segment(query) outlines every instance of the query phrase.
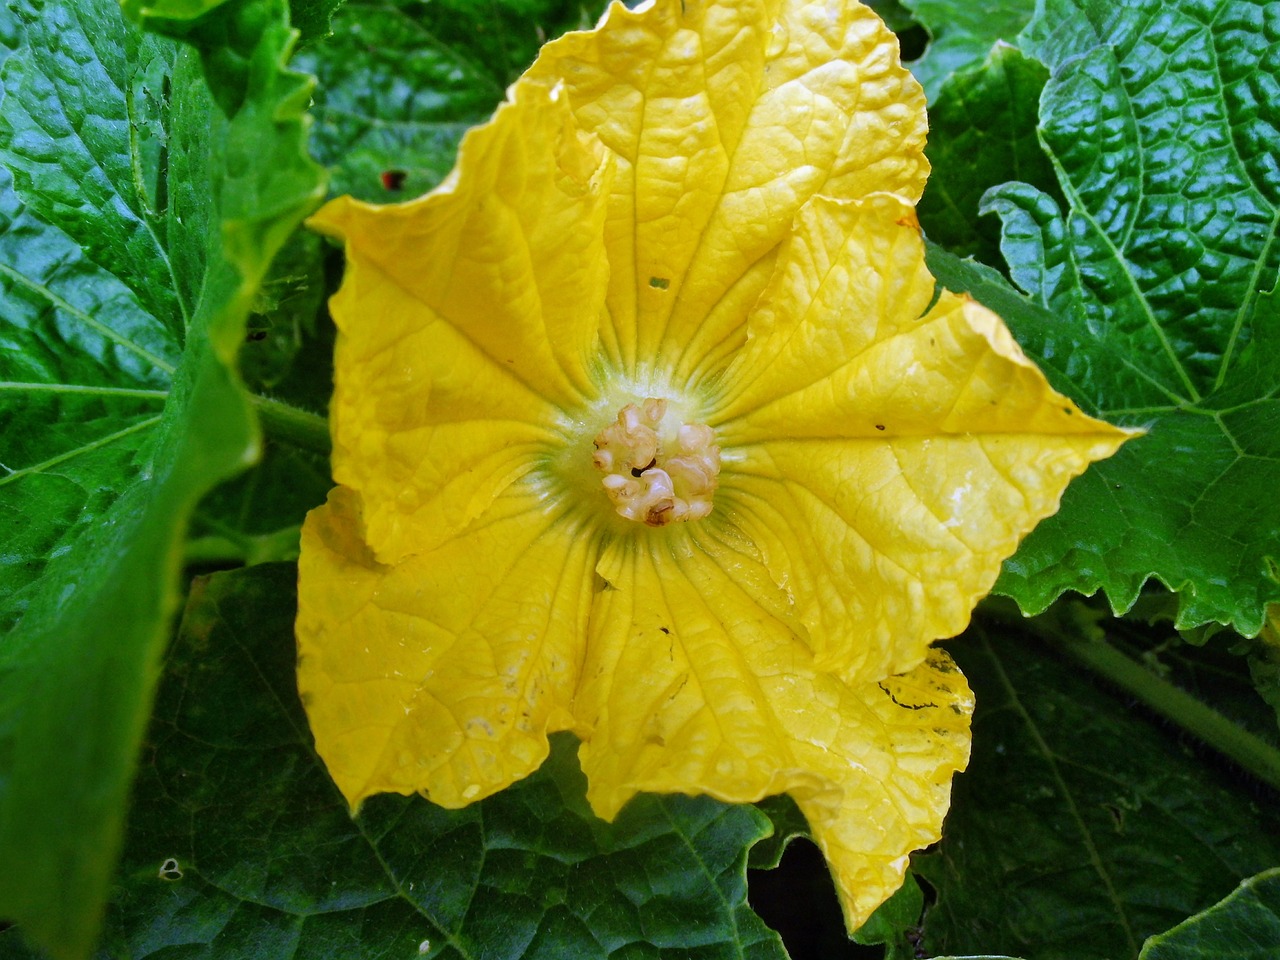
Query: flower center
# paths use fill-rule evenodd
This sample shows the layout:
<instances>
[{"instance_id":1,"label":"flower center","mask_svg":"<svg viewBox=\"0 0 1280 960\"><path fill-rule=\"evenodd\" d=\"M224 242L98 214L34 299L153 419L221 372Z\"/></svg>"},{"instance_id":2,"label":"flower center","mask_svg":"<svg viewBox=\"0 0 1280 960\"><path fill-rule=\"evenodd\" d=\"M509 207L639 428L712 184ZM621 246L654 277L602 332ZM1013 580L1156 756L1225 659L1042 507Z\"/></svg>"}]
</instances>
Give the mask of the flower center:
<instances>
[{"instance_id":1,"label":"flower center","mask_svg":"<svg viewBox=\"0 0 1280 960\"><path fill-rule=\"evenodd\" d=\"M701 519L711 513L720 467L720 448L714 444L714 432L705 424L685 424L669 414L667 400L647 398L640 404L626 404L615 420L595 437L593 463L603 475L602 484L620 516L655 527L681 521Z\"/></svg>"}]
</instances>

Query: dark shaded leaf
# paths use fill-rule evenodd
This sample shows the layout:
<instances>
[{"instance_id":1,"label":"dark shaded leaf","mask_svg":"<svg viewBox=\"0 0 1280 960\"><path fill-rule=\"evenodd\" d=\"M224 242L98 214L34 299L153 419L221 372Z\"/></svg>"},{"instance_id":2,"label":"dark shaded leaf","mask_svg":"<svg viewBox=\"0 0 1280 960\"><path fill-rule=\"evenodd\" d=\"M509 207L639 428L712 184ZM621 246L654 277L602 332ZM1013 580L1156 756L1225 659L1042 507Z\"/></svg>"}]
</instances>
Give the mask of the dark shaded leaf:
<instances>
[{"instance_id":1,"label":"dark shaded leaf","mask_svg":"<svg viewBox=\"0 0 1280 960\"><path fill-rule=\"evenodd\" d=\"M1142 960L1272 960L1280 943L1280 867L1250 878L1224 900L1171 930L1148 940L1139 956Z\"/></svg>"},{"instance_id":2,"label":"dark shaded leaf","mask_svg":"<svg viewBox=\"0 0 1280 960\"><path fill-rule=\"evenodd\" d=\"M315 73L320 81L314 108L316 120L313 148L317 157L332 169L332 191L381 202L411 198L434 187L452 168L458 142L468 128L489 118L511 82L532 62L541 43L567 30L589 27L606 5L598 0L502 0L480 4L467 0L438 0L429 4L410 0L354 0L335 17L333 38L299 56L299 65Z\"/></svg>"},{"instance_id":3,"label":"dark shaded leaf","mask_svg":"<svg viewBox=\"0 0 1280 960\"><path fill-rule=\"evenodd\" d=\"M975 690L974 754L968 771L958 777L944 839L934 852L915 858L913 869L938 891L938 902L925 915L925 947L939 954L995 950L1042 960L1135 957L1144 939L1209 906L1245 878L1280 861L1280 839L1272 828L1273 794L1256 799L1224 777L1214 758L1193 752L1176 735L1121 698L1073 672L1033 636L1004 626L985 631L979 626L949 647Z\"/></svg>"},{"instance_id":4,"label":"dark shaded leaf","mask_svg":"<svg viewBox=\"0 0 1280 960\"><path fill-rule=\"evenodd\" d=\"M997 44L984 61L949 76L929 110L930 132L926 154L933 168L917 213L928 238L960 256L971 256L993 266L1002 266L999 221L994 217L980 217L979 208L985 190L1011 179L1032 183L1056 196L1057 186L1052 167L1037 138L1039 96L1049 74L1042 65L1008 44Z\"/></svg>"},{"instance_id":5,"label":"dark shaded leaf","mask_svg":"<svg viewBox=\"0 0 1280 960\"><path fill-rule=\"evenodd\" d=\"M915 960L916 953L912 939L920 937L920 928L924 906L924 896L913 874L908 871L903 885L893 896L879 907L862 927L852 937L857 943L868 945L885 945L884 960Z\"/></svg>"},{"instance_id":6,"label":"dark shaded leaf","mask_svg":"<svg viewBox=\"0 0 1280 960\"><path fill-rule=\"evenodd\" d=\"M1255 686L1262 697L1273 709L1280 722L1280 607L1271 607L1268 611L1268 623L1249 651L1250 670Z\"/></svg>"},{"instance_id":7,"label":"dark shaded leaf","mask_svg":"<svg viewBox=\"0 0 1280 960\"><path fill-rule=\"evenodd\" d=\"M105 956L234 958L314 957L573 958L783 958L780 942L745 906L745 849L768 830L768 820L749 807L730 807L705 798L640 797L611 825L595 819L588 808L571 737L557 737L552 756L538 773L489 800L452 812L419 798L383 796L368 800L354 822L314 751L294 683L293 605L296 568L278 563L196 580L159 696L139 781L120 881L110 916Z\"/></svg>"}]
</instances>

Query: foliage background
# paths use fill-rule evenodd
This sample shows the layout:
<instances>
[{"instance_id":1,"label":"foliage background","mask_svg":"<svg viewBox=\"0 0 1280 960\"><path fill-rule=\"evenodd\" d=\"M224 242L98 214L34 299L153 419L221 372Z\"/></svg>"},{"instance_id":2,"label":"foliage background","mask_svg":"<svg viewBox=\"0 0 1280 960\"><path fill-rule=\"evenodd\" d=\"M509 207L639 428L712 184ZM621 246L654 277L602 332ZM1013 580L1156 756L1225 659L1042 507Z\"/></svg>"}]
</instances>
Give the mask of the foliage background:
<instances>
[{"instance_id":1,"label":"foliage background","mask_svg":"<svg viewBox=\"0 0 1280 960\"><path fill-rule=\"evenodd\" d=\"M0 10L0 309L0 870L0 957L250 957L888 957L1144 958L1274 957L1280 946L1279 752L1280 638L1265 621L1277 584L1280 334L1274 300L1280 216L1280 13L1264 2L1031 0L877 2L930 96L932 180L919 209L937 276L997 308L1056 385L1091 412L1150 432L1072 486L1061 512L1025 542L996 589L1037 620L996 598L950 646L978 693L973 764L958 780L945 840L913 859L913 879L850 943L842 933L827 879L789 803L732 808L703 798L641 797L611 826L589 816L571 742L562 739L544 770L503 794L458 813L407 798L379 797L352 821L314 754L293 684L292 595L298 524L328 489L324 422L333 331L323 304L341 274L340 257L297 226L328 191L381 201L418 195L447 174L461 132L485 118L545 39L595 21L599 5L553 0L166 0L16 0Z\"/></svg>"}]
</instances>

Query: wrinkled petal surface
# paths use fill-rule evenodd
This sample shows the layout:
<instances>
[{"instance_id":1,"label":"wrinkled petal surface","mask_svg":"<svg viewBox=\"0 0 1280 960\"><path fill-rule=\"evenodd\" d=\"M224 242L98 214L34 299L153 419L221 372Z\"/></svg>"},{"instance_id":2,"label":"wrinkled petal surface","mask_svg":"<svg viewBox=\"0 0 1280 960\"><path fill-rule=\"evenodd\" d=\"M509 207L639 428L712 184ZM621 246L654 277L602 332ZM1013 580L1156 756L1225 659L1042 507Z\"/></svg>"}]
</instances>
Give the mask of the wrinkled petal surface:
<instances>
[{"instance_id":1,"label":"wrinkled petal surface","mask_svg":"<svg viewBox=\"0 0 1280 960\"><path fill-rule=\"evenodd\" d=\"M591 538L574 536L573 521L548 507L537 491L516 483L461 537L390 567L379 563L360 539L359 499L348 489L337 487L327 505L311 512L303 528L297 627L300 689L318 749L337 785L354 809L366 797L381 792L422 792L444 807L459 807L493 793L536 770L548 753L547 733L571 727L570 707L579 672L597 550Z\"/></svg>"},{"instance_id":2,"label":"wrinkled petal surface","mask_svg":"<svg viewBox=\"0 0 1280 960\"><path fill-rule=\"evenodd\" d=\"M455 174L425 199L382 208L339 199L312 221L347 244L348 274L331 307L340 331L333 413L335 492L303 527L298 616L299 682L319 751L352 806L375 792L423 792L446 807L470 803L530 773L547 756L547 733L569 728L578 736L593 809L610 818L638 791L704 793L738 803L785 791L796 798L831 866L851 930L899 886L909 853L938 838L953 773L967 762L971 697L961 675L929 642L959 632L1021 537L1055 508L1068 480L1130 436L1087 417L1051 389L993 314L965 298L934 294L912 208L926 178L924 94L899 62L895 38L866 7L815 0L659 0L638 12L615 4L599 29L551 42L490 123L466 137ZM712 429L721 468L710 516L653 528L618 517L603 486L596 437L651 396ZM636 461L619 490L658 465L656 431L648 467Z\"/></svg>"},{"instance_id":3,"label":"wrinkled petal surface","mask_svg":"<svg viewBox=\"0 0 1280 960\"><path fill-rule=\"evenodd\" d=\"M344 197L329 203L309 224L346 242L345 280L331 307L340 331L336 359L336 389L331 409L334 479L360 493L367 541L381 561L390 563L440 542L474 520L553 438L558 411L593 390L588 367L593 361L608 272L602 237L610 164L598 142L576 134L566 104L541 85L520 85L518 102L503 105L492 122L469 133L461 147L458 169L439 190L410 203L378 207Z\"/></svg>"},{"instance_id":4,"label":"wrinkled petal surface","mask_svg":"<svg viewBox=\"0 0 1280 960\"><path fill-rule=\"evenodd\" d=\"M742 340L745 313L768 278L772 251L787 234L791 217L814 194L853 199L881 190L918 200L929 169L923 153L927 128L923 90L899 61L897 40L870 8L857 4L812 0L747 0L718 4L703 0L658 0L651 9L634 13L615 3L597 31L570 34L546 46L528 76L564 84L581 129L596 134L617 159L606 233L612 273L608 302L611 322L602 335L617 366L629 373L648 364L671 372L673 384L721 366Z\"/></svg>"},{"instance_id":5,"label":"wrinkled petal surface","mask_svg":"<svg viewBox=\"0 0 1280 960\"><path fill-rule=\"evenodd\" d=\"M937 839L948 803L951 775L967 763L971 696L958 670L939 652L906 676L848 684L816 668L808 647L792 631L792 607L747 541L709 526L696 526L685 535L617 540L605 549L598 572L609 585L596 596L576 713L590 800L597 813L609 819L638 791L704 793L732 802L749 802L784 791L795 797L833 871L851 930L901 884L907 853Z\"/></svg>"},{"instance_id":6,"label":"wrinkled petal surface","mask_svg":"<svg viewBox=\"0 0 1280 960\"><path fill-rule=\"evenodd\" d=\"M1055 512L1067 483L1093 461L1108 456L1133 434L1085 416L1071 401L1052 390L1038 369L1027 360L997 316L973 301L947 293L925 314L935 286L924 265L922 242L909 204L883 194L856 203L816 199L805 208L779 257L776 272L749 324L751 339L725 377L721 407L711 421L726 452L716 515L740 528L760 548L773 580L793 597L821 668L835 670L850 681L904 672L924 660L928 643L963 631L973 606L992 587L1002 563L1038 521Z\"/></svg>"}]
</instances>

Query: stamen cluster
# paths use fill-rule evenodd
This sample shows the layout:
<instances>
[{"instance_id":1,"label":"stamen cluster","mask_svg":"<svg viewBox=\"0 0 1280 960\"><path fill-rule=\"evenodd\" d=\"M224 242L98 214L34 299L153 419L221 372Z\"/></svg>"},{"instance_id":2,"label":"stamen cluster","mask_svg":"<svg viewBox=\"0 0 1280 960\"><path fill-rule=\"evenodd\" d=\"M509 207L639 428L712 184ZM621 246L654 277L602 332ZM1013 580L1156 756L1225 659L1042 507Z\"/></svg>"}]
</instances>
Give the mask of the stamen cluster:
<instances>
[{"instance_id":1,"label":"stamen cluster","mask_svg":"<svg viewBox=\"0 0 1280 960\"><path fill-rule=\"evenodd\" d=\"M640 404L626 404L615 420L595 437L593 463L603 473L602 484L620 516L656 527L676 522L700 519L711 513L720 467L720 448L714 444L714 433L707 425L679 423L678 418L668 416L669 405L666 399L647 398Z\"/></svg>"}]
</instances>

